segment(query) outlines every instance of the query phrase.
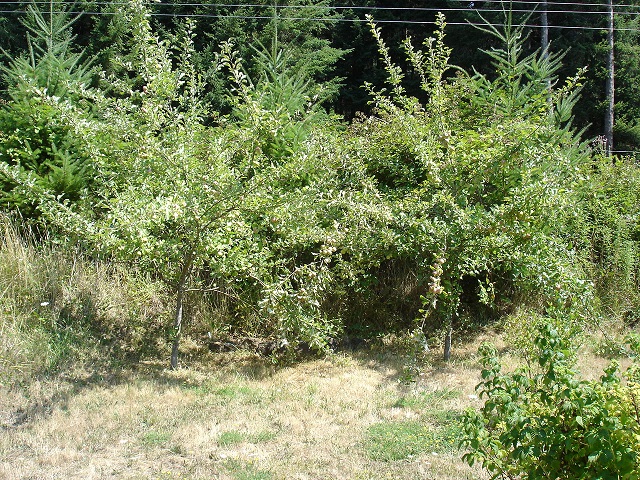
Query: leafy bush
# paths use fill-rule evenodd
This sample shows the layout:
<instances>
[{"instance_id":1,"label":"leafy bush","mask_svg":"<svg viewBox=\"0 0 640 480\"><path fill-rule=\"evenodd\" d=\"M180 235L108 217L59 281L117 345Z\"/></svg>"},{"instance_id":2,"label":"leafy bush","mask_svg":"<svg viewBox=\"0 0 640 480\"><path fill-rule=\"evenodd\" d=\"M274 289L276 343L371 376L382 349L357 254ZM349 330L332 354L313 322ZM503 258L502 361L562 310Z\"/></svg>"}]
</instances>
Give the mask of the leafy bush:
<instances>
[{"instance_id":1,"label":"leafy bush","mask_svg":"<svg viewBox=\"0 0 640 480\"><path fill-rule=\"evenodd\" d=\"M564 311L555 311L551 310L543 314L531 308L519 307L514 311L505 317L503 325L503 337L509 352L517 355L531 368L535 368L538 363L538 357L539 351L536 345L536 340L539 335L548 325L552 325L558 335L570 348L570 352L575 352L582 344L585 336L583 330L584 322L581 318Z\"/></svg>"},{"instance_id":2,"label":"leafy bush","mask_svg":"<svg viewBox=\"0 0 640 480\"><path fill-rule=\"evenodd\" d=\"M183 315L190 290L219 292L239 301L236 313L241 317L244 304L263 313L271 335L308 343L314 348L323 348L335 330L332 320L321 312L320 297L329 284L325 262L318 250L317 227L323 202L314 202L322 187L305 190L326 169L318 168L317 157L311 156L306 144L316 149L318 145L306 140L316 113L308 105L303 76L287 77L282 55L263 56L266 77L255 84L248 81L234 55L225 50L220 57L237 82L236 107L240 122L206 126L207 113L201 101L203 84L193 65L193 32L187 27L177 46L162 40L153 32L142 1L121 5L121 14L129 20L130 33L122 37L130 43L129 53L113 57L111 74L103 72L104 88L91 93L98 114L84 119L77 135L92 146L91 156L100 188L84 208L64 201L32 172L2 164L2 172L15 183L19 192L34 198L47 219L74 239L79 238L94 254L123 261L158 279L176 296L171 366L177 365ZM271 220L281 213L284 218L280 229ZM72 116L65 116L66 125L75 125ZM264 225L264 215L269 215L269 226ZM305 219L313 220L304 228Z\"/></svg>"},{"instance_id":3,"label":"leafy bush","mask_svg":"<svg viewBox=\"0 0 640 480\"><path fill-rule=\"evenodd\" d=\"M572 214L590 155L567 124L578 87L576 78L557 86L558 57L542 55L523 56L525 38L520 29L492 30L505 46L489 53L496 70L494 77L451 72L442 16L436 34L418 50L408 40L403 44L411 67L420 80L425 102L409 96L402 85L404 74L391 58L378 29L371 24L388 77L387 89L367 86L376 112L347 126L321 112L316 90L304 69L291 69L287 50L258 53L259 75L252 79L228 43L216 58L232 81L233 116L223 117L209 112L203 102L204 83L195 66L194 26L187 22L179 35L164 40L153 30L145 3L138 0L117 6L118 46L109 60L109 71L98 72L101 85L85 88L80 74L73 89L57 96L43 91L25 105L15 101L6 106L7 131L0 134L6 148L0 167L8 192L25 200L66 236L81 243L91 256L118 261L175 295L172 365L176 366L183 316L218 310L216 330L275 337L293 346L302 341L316 349L327 349L331 338L348 329L364 335L379 331L412 330L422 349L431 332L450 332L471 322L484 322L510 311L523 298L537 298L529 306L541 312L568 311L578 320L589 307L591 285L584 277L584 238L572 229L583 228ZM24 132L18 117L28 109L50 150L32 148L33 134ZM55 167L39 156L58 154ZM69 317L77 317L81 302L69 309ZM84 171L91 183L76 182ZM197 308L188 304L196 298L204 300Z\"/></svg>"},{"instance_id":4,"label":"leafy bush","mask_svg":"<svg viewBox=\"0 0 640 480\"><path fill-rule=\"evenodd\" d=\"M384 282L387 266L407 265L414 282L405 282L403 301L413 296L413 316L422 298L420 328L434 330L461 327L466 316L485 321L509 311L519 298L538 298L537 309L557 308L585 312L591 300L589 283L581 266L582 252L572 249L565 233L577 195L580 168L589 161L589 154L567 123L579 88L579 79L570 79L550 93L547 85L556 83L559 57L540 55L523 56L523 31L508 25L504 33L489 28L505 45L489 53L496 70L494 79L461 73L447 80L449 50L444 43L444 17L439 18L440 30L418 50L408 40L405 45L409 61L418 74L429 101L423 103L407 95L402 85L404 73L392 60L376 26L371 24L388 76L388 90L370 88L376 115L356 121L350 130L351 140L345 153L370 176L367 213L372 212L365 227L347 237L339 249L359 276L360 286L372 293ZM399 304L397 290L389 287L394 304Z\"/></svg>"},{"instance_id":5,"label":"leafy bush","mask_svg":"<svg viewBox=\"0 0 640 480\"><path fill-rule=\"evenodd\" d=\"M470 451L463 456L472 465L478 461L492 473L492 478L515 479L580 479L609 478L630 479L637 478L640 473L640 387L637 362L626 372L626 382L621 377L618 364L614 362L605 371L600 380L581 380L573 367L571 348L567 341L548 323L536 341L541 372L537 374L530 366L503 374L495 347L486 344L481 347L483 381L476 387L486 400L480 411L470 410L465 413L464 424L465 434L461 444Z\"/></svg>"}]
</instances>

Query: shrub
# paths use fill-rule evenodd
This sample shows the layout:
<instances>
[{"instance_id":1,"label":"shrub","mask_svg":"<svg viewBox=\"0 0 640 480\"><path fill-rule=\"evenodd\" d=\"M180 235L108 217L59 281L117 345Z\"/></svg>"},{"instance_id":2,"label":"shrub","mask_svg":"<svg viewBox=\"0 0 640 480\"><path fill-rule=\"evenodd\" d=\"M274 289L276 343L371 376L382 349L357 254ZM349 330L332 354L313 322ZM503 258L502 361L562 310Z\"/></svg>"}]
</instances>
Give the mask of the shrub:
<instances>
[{"instance_id":1,"label":"shrub","mask_svg":"<svg viewBox=\"0 0 640 480\"><path fill-rule=\"evenodd\" d=\"M52 0L46 13L35 2L28 6L26 19L22 21L27 34L29 49L28 56L11 59L2 70L8 85L9 103L0 109L0 131L4 132L0 137L0 164L7 164L17 170L30 173L40 186L49 191L60 201L79 202L95 187L93 183L96 165L91 160L91 147L74 129L72 124L80 124L91 115L91 110L85 101L93 75L90 63L72 49L74 37L70 35L70 27L78 17L70 18L69 7L60 2ZM25 217L39 217L38 199L21 191L18 185L11 176L0 171L0 202L3 206L19 210ZM75 118L71 122L66 117Z\"/></svg>"},{"instance_id":2,"label":"shrub","mask_svg":"<svg viewBox=\"0 0 640 480\"><path fill-rule=\"evenodd\" d=\"M484 405L479 411L469 410L465 413L464 424L465 433L461 444L470 451L463 456L471 465L479 461L492 474L492 478L513 479L602 479L607 478L630 479L637 478L640 473L640 388L637 365L626 372L626 382L622 377L617 363L612 363L599 380L591 381L580 379L572 364L570 344L548 323L536 340L540 374L527 367L503 374L495 347L486 344L481 347L483 380L477 387L481 397L486 398Z\"/></svg>"},{"instance_id":3,"label":"shrub","mask_svg":"<svg viewBox=\"0 0 640 480\"><path fill-rule=\"evenodd\" d=\"M588 252L590 275L593 280L605 314L625 320L629 324L635 323L640 313L638 309L640 278L640 168L631 158L619 158L614 161L610 158L596 156L591 164L586 165L584 174L587 179L581 186L579 206L580 214L573 223L572 231L576 244Z\"/></svg>"},{"instance_id":4,"label":"shrub","mask_svg":"<svg viewBox=\"0 0 640 480\"><path fill-rule=\"evenodd\" d=\"M415 282L410 294L422 300L420 328L445 331L445 351L450 343L450 332L473 316L484 322L510 310L520 297L537 297L539 309L560 309L583 313L590 304L590 287L581 268L581 253L571 248L565 234L569 216L576 201L580 168L589 161L589 154L567 123L580 86L577 78L567 80L564 85L557 85L558 57L539 54L525 56L523 30L507 24L504 33L487 27L503 44L502 48L487 52L495 68L495 78L461 73L447 79L449 49L444 45L444 18L439 16L436 36L424 42L424 50L416 50L409 41L404 44L412 69L419 74L427 102L408 96L402 86L403 71L394 64L377 28L371 24L388 77L389 89L375 90L369 85L376 116L356 122L349 132L354 138L346 154L364 167L371 180L369 210L377 213L369 225L350 237L350 248L341 247L356 268L363 270L362 281L370 289L384 282L385 266L409 263ZM548 88L549 83L557 86L552 93ZM357 257L365 260L356 265Z\"/></svg>"}]
</instances>

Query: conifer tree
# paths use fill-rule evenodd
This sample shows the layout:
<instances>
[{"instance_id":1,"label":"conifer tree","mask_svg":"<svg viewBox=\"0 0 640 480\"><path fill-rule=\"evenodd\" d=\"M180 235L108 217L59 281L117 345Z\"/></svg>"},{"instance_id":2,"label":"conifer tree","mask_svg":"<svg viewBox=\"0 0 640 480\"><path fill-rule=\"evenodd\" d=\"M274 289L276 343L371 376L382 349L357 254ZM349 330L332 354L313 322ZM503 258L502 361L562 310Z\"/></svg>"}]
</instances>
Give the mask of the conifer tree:
<instances>
[{"instance_id":1,"label":"conifer tree","mask_svg":"<svg viewBox=\"0 0 640 480\"><path fill-rule=\"evenodd\" d=\"M91 165L88 161L88 147L75 133L67 120L74 116L76 123L90 111L85 102L93 77L91 65L81 52L74 52L71 27L77 18L72 17L68 12L69 7L57 0L51 0L43 10L36 2L29 5L23 25L27 33L27 54L13 58L2 70L8 87L9 102L0 109L0 162L32 172L44 187L62 201L79 201L91 185ZM38 217L37 206L33 199L14 189L15 183L4 175L0 175L1 190L0 201L4 208L19 209L26 217Z\"/></svg>"}]
</instances>

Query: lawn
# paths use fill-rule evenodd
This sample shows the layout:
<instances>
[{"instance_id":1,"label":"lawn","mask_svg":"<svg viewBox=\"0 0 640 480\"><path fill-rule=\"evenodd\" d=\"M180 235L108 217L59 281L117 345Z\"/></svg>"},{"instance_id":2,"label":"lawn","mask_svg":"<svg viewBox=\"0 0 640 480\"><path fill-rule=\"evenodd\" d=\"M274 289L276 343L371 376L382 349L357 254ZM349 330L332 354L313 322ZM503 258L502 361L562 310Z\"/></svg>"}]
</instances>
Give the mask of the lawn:
<instances>
[{"instance_id":1,"label":"lawn","mask_svg":"<svg viewBox=\"0 0 640 480\"><path fill-rule=\"evenodd\" d=\"M473 346L457 353L456 360L448 364L441 363L436 352L426 358L418 376L408 376L404 354L381 349L306 360L284 366L246 352L212 354L172 372L163 363L149 361L114 369L84 368L31 382L28 386L2 390L0 401L0 478L23 479L248 479L485 479L484 473L461 462L458 448L459 414L468 406L480 404L473 391L480 377Z\"/></svg>"}]
</instances>

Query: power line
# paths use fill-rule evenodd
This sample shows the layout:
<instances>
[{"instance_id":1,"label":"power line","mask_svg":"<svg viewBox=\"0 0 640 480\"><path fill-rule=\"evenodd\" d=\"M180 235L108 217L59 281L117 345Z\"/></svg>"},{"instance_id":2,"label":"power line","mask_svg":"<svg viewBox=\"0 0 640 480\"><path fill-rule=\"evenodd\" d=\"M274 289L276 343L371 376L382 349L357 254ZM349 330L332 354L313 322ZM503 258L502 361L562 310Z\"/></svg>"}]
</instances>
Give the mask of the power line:
<instances>
[{"instance_id":1,"label":"power line","mask_svg":"<svg viewBox=\"0 0 640 480\"><path fill-rule=\"evenodd\" d=\"M483 9L455 8L447 7L443 8L429 7L379 7L373 6L369 7L355 6L327 6L305 5L290 5L275 7L273 5L255 4L216 4L194 3L176 3L168 4L146 3L146 5L156 7L197 7L220 8L253 8L275 10L289 10L294 9L303 10L308 9L319 10L357 10L403 12L432 12L436 11L447 12L470 13L505 13L504 9ZM608 11L571 10L557 10L547 9L545 13L572 14L603 15L608 13ZM128 4L123 2L92 2L92 4L110 6L123 6ZM517 13L541 13L542 10L511 9L509 11ZM60 1L54 5L75 6L78 2L68 1ZM640 11L634 12L619 12L618 10L617 14L622 15L640 15ZM25 10L3 10L0 13L21 13ZM92 14L110 14L114 12L92 12L86 11L83 13ZM34 4L49 4L49 2L39 1ZM67 12L69 13L80 13L79 12ZM640 6L635 7L640 9Z\"/></svg>"},{"instance_id":2,"label":"power line","mask_svg":"<svg viewBox=\"0 0 640 480\"><path fill-rule=\"evenodd\" d=\"M193 18L213 18L217 19L228 18L246 20L274 20L273 16L220 15L208 14L187 14L165 13L148 13L152 17ZM291 17L277 16L278 20L299 21L336 22L366 23L369 20L356 18L355 19L335 18L327 17L323 18L303 17ZM433 25L436 25L436 21L400 20L396 20L374 19L374 23L379 24ZM554 25L550 24L545 28L564 30L575 30L598 31L605 29L605 27L571 26L572 25ZM55 13L66 13L74 15L81 15L112 16L117 13L113 12L65 11L67 12L52 12ZM486 23L475 22L446 22L450 26L486 26ZM640 32L640 29L634 28L616 28L616 31L635 32ZM522 27L536 29L544 27L537 24L521 24ZM27 12L21 11L0 11L0 14L24 14ZM508 24L500 23L491 23L492 26L499 27L504 27Z\"/></svg>"},{"instance_id":3,"label":"power line","mask_svg":"<svg viewBox=\"0 0 640 480\"><path fill-rule=\"evenodd\" d=\"M506 11L504 8L474 9L468 7L464 8L457 8L447 7L443 8L427 7L389 7L367 6L352 6L336 5L332 6L320 5L281 5L280 10L303 9L321 9L337 11L343 10L358 11L356 10L402 12L424 12L435 11L465 13L477 12L488 13L502 13ZM155 7L171 7L175 8L182 7L205 8L242 8L277 9L277 6L261 4L241 4L237 3L227 4L222 3L180 2L173 3L143 2L146 6ZM546 9L546 14L568 14L577 15L581 14L592 15L606 15L609 11L573 10L564 10ZM536 1L528 2L523 1L514 3L534 6L533 10L515 9L511 8L510 12L529 14L543 12L535 8L541 3ZM546 5L564 5L579 6L583 8L588 6L607 7L607 4L595 3L556 2ZM127 2L117 1L112 2L104 1L91 2L92 5L117 6L125 6ZM78 2L71 0L61 0L53 4L64 6L75 6ZM640 11L621 11L618 7L617 15L640 15ZM490 3L504 5L502 0L485 0L485 3ZM616 6L640 9L639 5L624 4ZM37 5L49 5L52 3L42 0L32 2ZM0 13L20 13L16 10L6 10ZM103 14L103 12L83 12L92 15ZM176 14L177 17L186 14ZM203 16L207 14L192 14ZM461 0L461 3L467 3Z\"/></svg>"},{"instance_id":4,"label":"power line","mask_svg":"<svg viewBox=\"0 0 640 480\"><path fill-rule=\"evenodd\" d=\"M446 7L442 8L430 7L396 7L331 5L283 5L277 6L266 4L233 4L192 2L184 3L169 3L143 2L146 6L161 7L183 7L244 8L291 9L311 9L393 11L407 11L411 12L428 11L482 12L503 12L507 10L503 8L483 9ZM607 4L593 3L563 2L556 2L547 5L561 5L587 7L592 6L607 8ZM567 10L547 9L546 13L573 13L596 14L607 13L608 10L602 12L587 10ZM128 2L119 2L98 1L89 3L93 5L120 6L128 5ZM79 2L71 0L63 0L53 3L57 5L64 5L75 6ZM542 12L538 9L512 9L508 11L523 13ZM623 4L625 5L616 5L616 8L631 8L640 9L640 5ZM485 0L485 3L504 4L499 0ZM34 4L49 5L48 1L35 1ZM617 13L626 14L640 14L640 12L624 12L617 10ZM541 2L534 1L532 2L512 2L537 5ZM459 3L467 3L462 1Z\"/></svg>"},{"instance_id":5,"label":"power line","mask_svg":"<svg viewBox=\"0 0 640 480\"><path fill-rule=\"evenodd\" d=\"M563 2L553 1L550 5L561 5L580 6L585 7L589 6L602 7L608 8L608 3L599 3L577 2ZM542 3L537 0L526 1L522 0L520 1L514 1L509 3L537 4L535 5ZM620 7L640 8L640 5L630 4L618 4L613 6L617 8ZM492 3L505 5L503 4L507 3L503 0L484 0L483 3ZM460 0L462 4L464 0Z\"/></svg>"},{"instance_id":6,"label":"power line","mask_svg":"<svg viewBox=\"0 0 640 480\"><path fill-rule=\"evenodd\" d=\"M340 6L294 5L284 5L279 7L279 11L295 9L358 10L404 12L423 12L492 13L503 13L505 9L485 9L477 10L466 8L405 7L378 7ZM274 15L244 15L222 14L192 13L187 14L155 12L151 11L147 14L153 17L198 18L229 18L251 20L268 20L273 19ZM146 5L156 7L203 7L216 8L220 7L231 8L262 8L271 10L277 8L272 5L256 4L187 3L177 3L163 4L155 2L145 2ZM360 23L368 20L358 18L324 17L278 16L279 20L300 21L344 22ZM434 25L434 21L426 20L376 19L376 24ZM580 25L558 25L551 24L546 28L555 29L584 30L600 31L605 27L595 27ZM547 10L547 13L604 15L608 12L598 12L582 10ZM117 12L101 11L65 11L52 12L79 15L113 15ZM568 2L556 2L554 4L605 7L605 4ZM467 25L482 26L486 23L464 22L447 22L448 25L463 26ZM124 2L115 2L99 1L92 4L115 6L129 4ZM0 14L26 14L25 10L0 10ZM53 4L75 6L78 2L62 0ZM640 32L638 28L618 28L617 31ZM512 9L511 12L532 14L531 10ZM617 12L618 15L640 15L639 12ZM543 28L539 24L524 24L523 27L532 28ZM504 4L499 0L485 0L485 3ZM626 4L621 6L640 8L640 6ZM35 4L51 4L45 1L36 1ZM523 2L512 3L538 4L539 2ZM506 25L495 22L494 26L501 27Z\"/></svg>"},{"instance_id":7,"label":"power line","mask_svg":"<svg viewBox=\"0 0 640 480\"><path fill-rule=\"evenodd\" d=\"M526 13L541 12L537 7L540 2L526 2L522 1L513 3L528 5L535 5L533 9L507 9L501 8L485 9L476 9L468 7L464 8L445 7L441 8L431 7L390 7L343 5L282 5L275 7L282 9L316 9L339 10L366 10L409 11L413 12L428 11L481 12L503 12L508 10L514 12ZM146 6L179 7L205 7L220 8L224 7L231 8L264 8L273 9L275 5L263 4L236 4L191 2L162 3L154 2L144 2ZM593 6L606 8L607 4L595 3L561 2L554 2L548 5L578 6L583 7ZM565 10L547 9L546 13L573 13L596 14L606 13L609 11L573 10ZM120 6L129 4L125 2L116 2L98 1L89 3L93 5ZM71 0L61 0L53 4L75 6L79 2ZM615 7L640 9L640 5L622 4ZM484 3L505 4L500 0L484 0ZM48 1L34 1L35 5L50 5ZM617 13L628 14L640 14L640 12L623 12L618 10ZM461 0L460 3L466 3Z\"/></svg>"},{"instance_id":8,"label":"power line","mask_svg":"<svg viewBox=\"0 0 640 480\"><path fill-rule=\"evenodd\" d=\"M230 3L198 2L179 2L163 3L160 1L146 1L142 4L149 5L207 5L230 6L267 6L273 8L274 4L264 3L256 3L252 4L238 3L234 4ZM609 3L567 2L553 1L551 5L595 6L603 7L607 7ZM125 1L92 1L88 0L86 3L106 5L126 5L130 3ZM366 6L350 5L334 5L329 8L391 8L389 7ZM537 0L528 1L522 0L509 2L511 4L539 5L541 2ZM297 5L283 4L274 6L281 7L295 6L306 7L323 7L326 5L301 4ZM78 0L54 0L53 4L79 4ZM7 2L8 3L21 3L50 4L50 0L35 0L37 1ZM482 3L490 3L503 5L508 2L504 0L483 0ZM614 6L631 7L640 7L636 4L617 4ZM470 3L469 0L459 0L458 3L466 4ZM410 10L418 7L396 7Z\"/></svg>"}]
</instances>

